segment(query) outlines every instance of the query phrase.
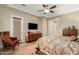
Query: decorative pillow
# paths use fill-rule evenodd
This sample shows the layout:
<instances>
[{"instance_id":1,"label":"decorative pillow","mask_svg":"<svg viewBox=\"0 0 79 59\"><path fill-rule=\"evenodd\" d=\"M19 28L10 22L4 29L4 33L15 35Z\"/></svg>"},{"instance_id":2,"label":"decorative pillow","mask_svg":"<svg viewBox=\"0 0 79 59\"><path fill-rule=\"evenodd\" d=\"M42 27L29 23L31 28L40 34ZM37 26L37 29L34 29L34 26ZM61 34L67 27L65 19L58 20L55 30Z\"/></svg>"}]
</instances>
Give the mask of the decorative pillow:
<instances>
[{"instance_id":1,"label":"decorative pillow","mask_svg":"<svg viewBox=\"0 0 79 59\"><path fill-rule=\"evenodd\" d=\"M76 37L74 36L64 36L60 38L63 39L66 41L72 41L76 40Z\"/></svg>"},{"instance_id":2,"label":"decorative pillow","mask_svg":"<svg viewBox=\"0 0 79 59\"><path fill-rule=\"evenodd\" d=\"M77 39L77 37L75 36L69 36L71 37L71 41L73 41Z\"/></svg>"},{"instance_id":3,"label":"decorative pillow","mask_svg":"<svg viewBox=\"0 0 79 59\"><path fill-rule=\"evenodd\" d=\"M8 39L11 38L7 35L4 35L3 37L4 39Z\"/></svg>"}]
</instances>

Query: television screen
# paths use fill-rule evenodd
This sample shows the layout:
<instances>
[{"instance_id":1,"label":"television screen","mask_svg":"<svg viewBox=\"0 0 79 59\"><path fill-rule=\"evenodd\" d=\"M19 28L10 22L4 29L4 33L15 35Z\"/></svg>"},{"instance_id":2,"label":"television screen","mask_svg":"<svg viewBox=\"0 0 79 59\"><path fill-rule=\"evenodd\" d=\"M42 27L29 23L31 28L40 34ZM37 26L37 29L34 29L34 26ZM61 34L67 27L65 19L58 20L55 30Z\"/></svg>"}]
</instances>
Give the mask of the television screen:
<instances>
[{"instance_id":1,"label":"television screen","mask_svg":"<svg viewBox=\"0 0 79 59\"><path fill-rule=\"evenodd\" d=\"M34 23L28 23L28 29L33 30L31 29L36 29L34 30L38 29L38 24Z\"/></svg>"}]
</instances>

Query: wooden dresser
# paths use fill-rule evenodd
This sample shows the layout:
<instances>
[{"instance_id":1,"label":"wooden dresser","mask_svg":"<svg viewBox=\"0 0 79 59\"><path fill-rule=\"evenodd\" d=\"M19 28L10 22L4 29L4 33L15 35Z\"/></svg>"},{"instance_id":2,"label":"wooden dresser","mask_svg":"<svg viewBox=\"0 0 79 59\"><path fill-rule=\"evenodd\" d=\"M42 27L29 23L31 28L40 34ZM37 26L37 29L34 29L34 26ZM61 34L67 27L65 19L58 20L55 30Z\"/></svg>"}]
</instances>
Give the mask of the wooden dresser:
<instances>
[{"instance_id":1,"label":"wooden dresser","mask_svg":"<svg viewBox=\"0 0 79 59\"><path fill-rule=\"evenodd\" d=\"M30 42L38 40L41 36L42 38L42 33L28 33L27 40L27 42Z\"/></svg>"},{"instance_id":2,"label":"wooden dresser","mask_svg":"<svg viewBox=\"0 0 79 59\"><path fill-rule=\"evenodd\" d=\"M77 33L78 33L77 29L71 28L73 29L69 28L67 29L63 29L63 36L76 36L77 38Z\"/></svg>"}]
</instances>

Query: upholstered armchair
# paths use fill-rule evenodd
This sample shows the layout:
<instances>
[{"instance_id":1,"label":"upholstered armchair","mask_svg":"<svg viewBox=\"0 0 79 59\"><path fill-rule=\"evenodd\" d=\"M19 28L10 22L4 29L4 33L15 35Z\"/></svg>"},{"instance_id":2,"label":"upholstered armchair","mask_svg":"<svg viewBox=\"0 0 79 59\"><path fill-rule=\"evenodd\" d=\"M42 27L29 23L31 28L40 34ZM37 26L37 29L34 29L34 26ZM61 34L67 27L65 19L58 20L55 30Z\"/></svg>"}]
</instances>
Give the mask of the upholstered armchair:
<instances>
[{"instance_id":1,"label":"upholstered armchair","mask_svg":"<svg viewBox=\"0 0 79 59\"><path fill-rule=\"evenodd\" d=\"M2 34L2 39L4 47L5 48L11 48L15 49L15 46L18 45L19 45L19 40L15 37L10 37L9 32L2 32L1 36Z\"/></svg>"}]
</instances>

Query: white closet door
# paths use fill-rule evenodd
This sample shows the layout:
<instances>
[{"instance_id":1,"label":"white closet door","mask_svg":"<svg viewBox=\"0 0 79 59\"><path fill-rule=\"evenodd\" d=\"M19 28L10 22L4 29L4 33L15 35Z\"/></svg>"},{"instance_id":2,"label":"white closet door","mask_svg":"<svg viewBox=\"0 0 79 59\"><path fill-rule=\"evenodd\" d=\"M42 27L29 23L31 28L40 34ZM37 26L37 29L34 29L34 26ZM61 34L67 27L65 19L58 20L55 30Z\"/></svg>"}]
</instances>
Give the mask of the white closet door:
<instances>
[{"instance_id":1,"label":"white closet door","mask_svg":"<svg viewBox=\"0 0 79 59\"><path fill-rule=\"evenodd\" d=\"M49 20L48 23L48 35L52 35L57 34L58 30L58 21L57 20L59 19L51 19L53 20Z\"/></svg>"},{"instance_id":2,"label":"white closet door","mask_svg":"<svg viewBox=\"0 0 79 59\"><path fill-rule=\"evenodd\" d=\"M47 20L48 19L42 19L42 32L43 36L47 36L47 32L48 30L47 25L48 27Z\"/></svg>"},{"instance_id":3,"label":"white closet door","mask_svg":"<svg viewBox=\"0 0 79 59\"><path fill-rule=\"evenodd\" d=\"M56 31L56 24L52 21L54 20L49 20L48 23L48 35L53 35Z\"/></svg>"}]
</instances>

